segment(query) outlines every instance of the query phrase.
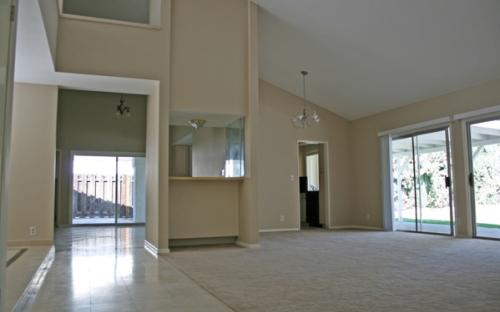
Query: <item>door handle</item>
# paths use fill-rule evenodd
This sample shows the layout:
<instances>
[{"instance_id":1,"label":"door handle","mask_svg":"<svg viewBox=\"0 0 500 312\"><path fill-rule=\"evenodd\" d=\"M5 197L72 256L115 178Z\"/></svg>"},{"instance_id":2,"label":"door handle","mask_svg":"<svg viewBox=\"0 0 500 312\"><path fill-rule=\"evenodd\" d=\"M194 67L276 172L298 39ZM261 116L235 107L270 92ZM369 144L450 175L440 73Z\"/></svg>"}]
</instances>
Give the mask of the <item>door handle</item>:
<instances>
[{"instance_id":1,"label":"door handle","mask_svg":"<svg viewBox=\"0 0 500 312\"><path fill-rule=\"evenodd\" d=\"M448 188L452 187L451 186L451 178L448 176L446 176L445 179L445 186Z\"/></svg>"},{"instance_id":2,"label":"door handle","mask_svg":"<svg viewBox=\"0 0 500 312\"><path fill-rule=\"evenodd\" d=\"M469 173L469 184L472 188L474 185L474 175L471 171L471 173Z\"/></svg>"}]
</instances>

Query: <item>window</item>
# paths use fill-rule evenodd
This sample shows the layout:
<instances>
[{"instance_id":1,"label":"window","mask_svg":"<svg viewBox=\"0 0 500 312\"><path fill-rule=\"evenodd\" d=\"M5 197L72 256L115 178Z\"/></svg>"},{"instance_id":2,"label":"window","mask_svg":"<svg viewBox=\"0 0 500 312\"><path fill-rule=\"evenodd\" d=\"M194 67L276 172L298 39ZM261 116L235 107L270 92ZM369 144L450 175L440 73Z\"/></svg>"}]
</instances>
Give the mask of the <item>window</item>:
<instances>
[{"instance_id":1,"label":"window","mask_svg":"<svg viewBox=\"0 0 500 312\"><path fill-rule=\"evenodd\" d=\"M312 154L306 156L306 172L308 180L308 191L319 191L319 154Z\"/></svg>"}]
</instances>

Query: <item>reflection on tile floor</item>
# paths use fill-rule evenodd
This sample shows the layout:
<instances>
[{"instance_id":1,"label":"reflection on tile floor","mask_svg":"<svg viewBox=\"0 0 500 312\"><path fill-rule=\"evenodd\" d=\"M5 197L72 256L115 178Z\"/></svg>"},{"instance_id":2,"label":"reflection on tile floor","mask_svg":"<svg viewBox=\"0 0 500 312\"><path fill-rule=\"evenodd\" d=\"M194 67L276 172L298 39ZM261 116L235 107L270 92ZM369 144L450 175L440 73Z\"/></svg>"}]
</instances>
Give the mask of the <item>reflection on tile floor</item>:
<instances>
[{"instance_id":1,"label":"reflection on tile floor","mask_svg":"<svg viewBox=\"0 0 500 312\"><path fill-rule=\"evenodd\" d=\"M11 310L22 295L38 268L49 252L50 247L36 246L31 246L18 258L7 267L6 278L6 288L5 299L7 312ZM11 248L11 254L9 258L13 257L12 250L17 252L25 248Z\"/></svg>"},{"instance_id":2,"label":"reflection on tile floor","mask_svg":"<svg viewBox=\"0 0 500 312\"><path fill-rule=\"evenodd\" d=\"M29 311L233 311L224 304L201 288L182 273L163 260L158 260L146 252L143 247L144 237L144 227L80 227L60 230L56 235L56 255L52 267L46 276L46 278Z\"/></svg>"}]
</instances>

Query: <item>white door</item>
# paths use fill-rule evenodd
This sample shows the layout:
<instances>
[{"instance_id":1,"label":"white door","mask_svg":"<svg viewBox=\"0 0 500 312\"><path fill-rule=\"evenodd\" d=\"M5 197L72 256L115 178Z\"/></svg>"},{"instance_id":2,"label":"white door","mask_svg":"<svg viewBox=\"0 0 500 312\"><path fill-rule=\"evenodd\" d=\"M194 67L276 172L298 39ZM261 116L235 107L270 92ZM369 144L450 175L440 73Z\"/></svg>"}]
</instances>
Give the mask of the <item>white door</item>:
<instances>
[{"instance_id":1,"label":"white door","mask_svg":"<svg viewBox=\"0 0 500 312\"><path fill-rule=\"evenodd\" d=\"M14 58L15 18L16 14L15 5L16 0L0 0L0 311L4 311L5 274L6 264L6 212L4 191L5 179L5 165L10 143L10 131L12 104L13 70Z\"/></svg>"}]
</instances>

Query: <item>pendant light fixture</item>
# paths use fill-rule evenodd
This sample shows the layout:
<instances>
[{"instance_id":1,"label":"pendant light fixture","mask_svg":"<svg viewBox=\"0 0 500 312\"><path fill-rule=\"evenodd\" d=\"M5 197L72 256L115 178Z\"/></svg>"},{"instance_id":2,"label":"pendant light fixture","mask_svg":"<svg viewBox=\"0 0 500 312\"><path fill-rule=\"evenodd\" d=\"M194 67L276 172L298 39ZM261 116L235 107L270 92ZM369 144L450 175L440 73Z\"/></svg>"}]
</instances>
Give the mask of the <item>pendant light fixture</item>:
<instances>
[{"instance_id":1,"label":"pendant light fixture","mask_svg":"<svg viewBox=\"0 0 500 312\"><path fill-rule=\"evenodd\" d=\"M201 128L205 125L206 121L205 119L192 119L187 122L193 129L197 130Z\"/></svg>"},{"instance_id":2,"label":"pendant light fixture","mask_svg":"<svg viewBox=\"0 0 500 312\"><path fill-rule=\"evenodd\" d=\"M293 117L292 120L294 127L299 128L304 128L309 127L320 122L320 119L316 111L308 111L307 107L306 90L306 78L309 72L305 71L301 71L303 86L303 107L302 111Z\"/></svg>"},{"instance_id":3,"label":"pendant light fixture","mask_svg":"<svg viewBox=\"0 0 500 312\"><path fill-rule=\"evenodd\" d=\"M116 108L116 115L119 119L120 118L124 116L127 117L131 117L131 110L129 106L127 106L124 104L125 102L123 94L122 94L120 99L120 103Z\"/></svg>"}]
</instances>

